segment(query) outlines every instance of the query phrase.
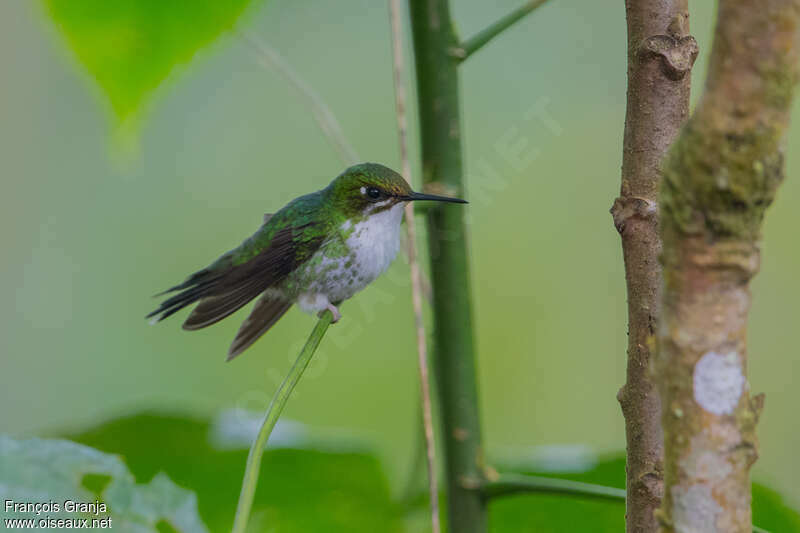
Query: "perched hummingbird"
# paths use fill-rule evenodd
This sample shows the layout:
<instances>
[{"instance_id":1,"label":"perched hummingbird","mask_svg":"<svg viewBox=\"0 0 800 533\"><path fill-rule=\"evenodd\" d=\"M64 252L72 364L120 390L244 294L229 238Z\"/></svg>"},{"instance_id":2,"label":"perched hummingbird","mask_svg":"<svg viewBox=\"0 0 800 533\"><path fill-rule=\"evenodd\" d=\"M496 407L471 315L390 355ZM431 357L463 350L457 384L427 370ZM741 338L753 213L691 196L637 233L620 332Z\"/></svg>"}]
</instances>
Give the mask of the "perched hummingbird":
<instances>
[{"instance_id":1,"label":"perched hummingbird","mask_svg":"<svg viewBox=\"0 0 800 533\"><path fill-rule=\"evenodd\" d=\"M337 306L364 288L386 270L395 257L400 247L400 227L405 203L416 200L468 203L460 199L414 192L400 174L380 164L366 163L349 167L322 190L296 198L273 215L267 214L261 227L238 247L224 254L209 266L192 274L183 282L162 293L177 292L146 317L158 322L189 305L199 302L183 324L185 330L194 330L204 328L228 316L261 294L250 315L241 326L228 352L228 361L240 354L277 322L294 302L307 313L331 311L335 322L342 318Z\"/></svg>"}]
</instances>

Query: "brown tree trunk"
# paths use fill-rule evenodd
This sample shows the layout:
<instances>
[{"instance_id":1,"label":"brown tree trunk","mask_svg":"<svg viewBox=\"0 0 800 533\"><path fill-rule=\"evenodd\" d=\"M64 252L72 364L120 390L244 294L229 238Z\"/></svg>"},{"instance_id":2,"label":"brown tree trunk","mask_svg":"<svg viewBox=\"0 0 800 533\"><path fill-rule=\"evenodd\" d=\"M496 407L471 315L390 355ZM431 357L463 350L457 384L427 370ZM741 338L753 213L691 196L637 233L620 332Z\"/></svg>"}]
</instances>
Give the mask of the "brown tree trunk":
<instances>
[{"instance_id":1,"label":"brown tree trunk","mask_svg":"<svg viewBox=\"0 0 800 533\"><path fill-rule=\"evenodd\" d=\"M798 68L800 0L719 0L717 23L707 79L701 101L672 148L665 164L660 198L664 290L656 360L665 442L665 477L664 498L659 515L663 531L690 532L751 532L749 469L758 456L755 429L763 397L751 398L746 377L745 331L750 304L749 281L759 268L759 238L763 215L783 177L783 145Z\"/></svg>"},{"instance_id":2,"label":"brown tree trunk","mask_svg":"<svg viewBox=\"0 0 800 533\"><path fill-rule=\"evenodd\" d=\"M658 260L661 249L657 216L657 193L661 176L660 164L688 114L690 83L690 70L698 51L694 38L689 35L687 0L626 0L626 15L628 31L628 94L624 136L621 191L611 210L615 225L621 236L626 273L629 324L627 381L618 394L626 424L627 450L627 495L626 528L628 532L654 532L659 527L653 512L660 506L663 489L663 443L660 422L660 399L650 376L650 360L660 305L661 271Z\"/></svg>"}]
</instances>

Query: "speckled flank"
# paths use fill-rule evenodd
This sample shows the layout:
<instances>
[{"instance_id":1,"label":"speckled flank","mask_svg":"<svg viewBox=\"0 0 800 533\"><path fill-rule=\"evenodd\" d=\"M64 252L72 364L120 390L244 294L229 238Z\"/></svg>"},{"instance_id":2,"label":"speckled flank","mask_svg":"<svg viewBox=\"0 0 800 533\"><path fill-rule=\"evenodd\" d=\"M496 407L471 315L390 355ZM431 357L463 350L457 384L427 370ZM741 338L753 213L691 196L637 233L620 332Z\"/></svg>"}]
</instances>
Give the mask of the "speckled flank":
<instances>
[{"instance_id":1,"label":"speckled flank","mask_svg":"<svg viewBox=\"0 0 800 533\"><path fill-rule=\"evenodd\" d=\"M296 292L298 305L302 311L311 313L325 309L329 303L337 303L349 298L364 288L387 269L396 256L400 246L400 227L404 203L399 203L386 210L380 211L354 224L349 219L340 225L338 232L331 236L301 269L291 275L285 286L287 292Z\"/></svg>"}]
</instances>

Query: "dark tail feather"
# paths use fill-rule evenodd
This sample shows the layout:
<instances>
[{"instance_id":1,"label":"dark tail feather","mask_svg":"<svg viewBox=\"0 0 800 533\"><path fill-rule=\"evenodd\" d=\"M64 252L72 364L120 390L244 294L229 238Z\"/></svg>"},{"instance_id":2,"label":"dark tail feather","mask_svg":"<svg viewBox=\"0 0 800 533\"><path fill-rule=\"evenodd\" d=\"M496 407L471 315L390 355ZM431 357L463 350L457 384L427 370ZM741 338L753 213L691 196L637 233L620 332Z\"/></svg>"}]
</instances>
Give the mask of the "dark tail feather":
<instances>
[{"instance_id":1,"label":"dark tail feather","mask_svg":"<svg viewBox=\"0 0 800 533\"><path fill-rule=\"evenodd\" d=\"M195 330L207 327L230 315L251 301L254 297L258 295L261 288L259 284L253 282L234 288L233 290L205 298L193 310L182 326L186 330Z\"/></svg>"},{"instance_id":2,"label":"dark tail feather","mask_svg":"<svg viewBox=\"0 0 800 533\"><path fill-rule=\"evenodd\" d=\"M155 310L145 317L151 319L152 323L159 322L170 316L180 310L212 294L217 283L222 276L207 270L202 270L189 277L186 281L167 290L155 296L167 294L172 292L181 291L177 294L167 299Z\"/></svg>"},{"instance_id":3,"label":"dark tail feather","mask_svg":"<svg viewBox=\"0 0 800 533\"><path fill-rule=\"evenodd\" d=\"M264 294L255 305L251 313L241 326L229 350L227 361L229 361L240 354L250 346L277 322L288 310L293 304L274 295Z\"/></svg>"},{"instance_id":4,"label":"dark tail feather","mask_svg":"<svg viewBox=\"0 0 800 533\"><path fill-rule=\"evenodd\" d=\"M218 276L213 274L212 272L207 269L203 269L190 275L185 281L154 295L154 297L159 297L174 292L197 286L201 284L205 281L218 278Z\"/></svg>"}]
</instances>

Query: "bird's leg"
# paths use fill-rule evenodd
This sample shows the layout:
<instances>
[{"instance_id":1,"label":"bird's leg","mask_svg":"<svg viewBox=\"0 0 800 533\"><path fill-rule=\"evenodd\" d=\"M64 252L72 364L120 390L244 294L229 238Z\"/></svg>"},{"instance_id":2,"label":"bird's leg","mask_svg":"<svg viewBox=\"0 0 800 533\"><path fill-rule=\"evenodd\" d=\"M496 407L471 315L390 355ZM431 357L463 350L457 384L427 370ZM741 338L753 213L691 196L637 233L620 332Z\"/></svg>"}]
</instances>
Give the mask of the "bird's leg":
<instances>
[{"instance_id":1,"label":"bird's leg","mask_svg":"<svg viewBox=\"0 0 800 533\"><path fill-rule=\"evenodd\" d=\"M333 317L332 324L337 323L341 318L341 314L337 307L333 304L329 302L326 307L326 310L328 310L332 313ZM320 318L325 311L320 311L318 315Z\"/></svg>"}]
</instances>

